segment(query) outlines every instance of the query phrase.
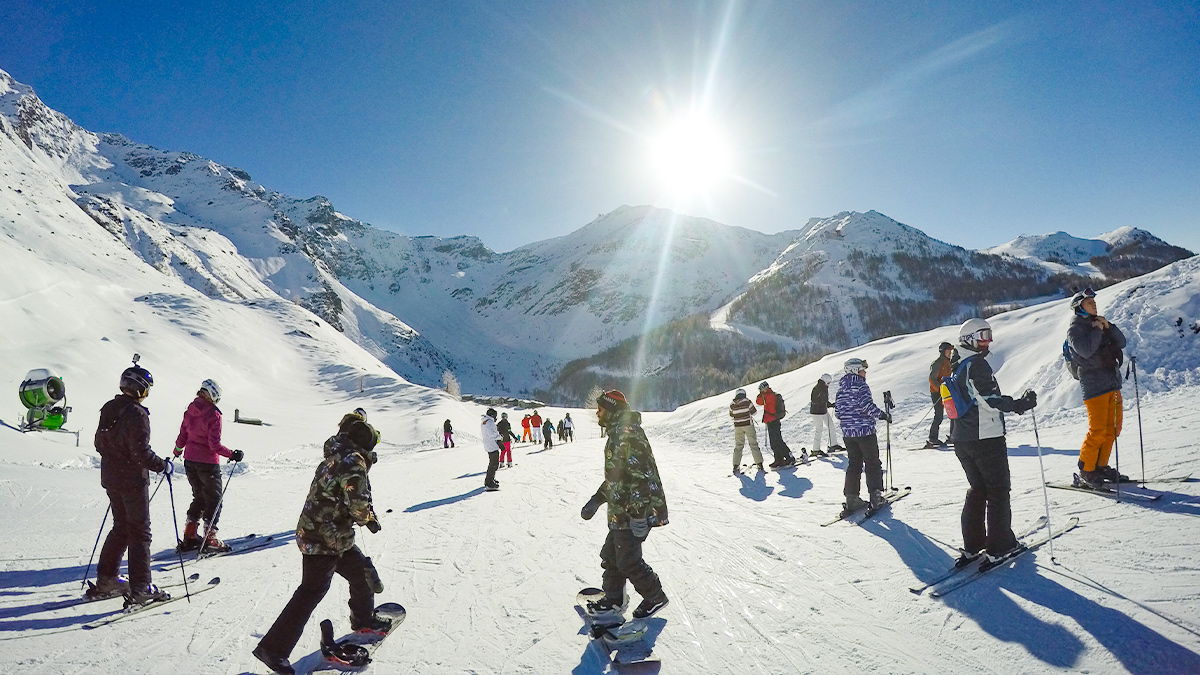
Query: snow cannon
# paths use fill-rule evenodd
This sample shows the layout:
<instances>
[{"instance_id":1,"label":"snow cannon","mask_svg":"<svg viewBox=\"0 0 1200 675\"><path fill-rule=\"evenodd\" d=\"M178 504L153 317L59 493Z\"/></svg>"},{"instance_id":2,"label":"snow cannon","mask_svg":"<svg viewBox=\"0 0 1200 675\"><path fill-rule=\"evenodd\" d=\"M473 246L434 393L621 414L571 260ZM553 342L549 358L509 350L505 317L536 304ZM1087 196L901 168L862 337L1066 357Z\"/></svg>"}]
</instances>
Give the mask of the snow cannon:
<instances>
[{"instance_id":1,"label":"snow cannon","mask_svg":"<svg viewBox=\"0 0 1200 675\"><path fill-rule=\"evenodd\" d=\"M70 408L65 406L65 385L62 379L50 369L40 368L29 371L19 386L19 398L27 410L25 424L28 429L39 428L58 430L64 424Z\"/></svg>"}]
</instances>

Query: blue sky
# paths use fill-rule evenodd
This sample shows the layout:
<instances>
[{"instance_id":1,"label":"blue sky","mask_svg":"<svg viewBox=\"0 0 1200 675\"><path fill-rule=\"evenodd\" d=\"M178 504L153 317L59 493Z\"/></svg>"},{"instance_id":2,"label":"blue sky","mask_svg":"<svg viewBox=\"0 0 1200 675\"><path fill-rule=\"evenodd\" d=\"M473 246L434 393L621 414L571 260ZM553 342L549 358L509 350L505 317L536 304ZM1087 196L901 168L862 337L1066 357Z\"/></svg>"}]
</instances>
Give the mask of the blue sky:
<instances>
[{"instance_id":1,"label":"blue sky","mask_svg":"<svg viewBox=\"0 0 1200 675\"><path fill-rule=\"evenodd\" d=\"M394 0L327 2L113 2L8 0L0 7L0 66L81 125L172 150L188 150L243 169L272 189L302 197L325 194L342 213L407 234L475 234L498 251L566 233L623 204L655 204L768 233L846 210L877 210L941 239L972 248L999 244L1017 235L1059 230L1090 237L1123 225L1143 226L1169 241L1200 252L1200 11L1196 2L578 2L425 2ZM657 136L677 119L701 113L724 139L728 163L711 183L682 195L670 191L647 157Z\"/></svg>"}]
</instances>

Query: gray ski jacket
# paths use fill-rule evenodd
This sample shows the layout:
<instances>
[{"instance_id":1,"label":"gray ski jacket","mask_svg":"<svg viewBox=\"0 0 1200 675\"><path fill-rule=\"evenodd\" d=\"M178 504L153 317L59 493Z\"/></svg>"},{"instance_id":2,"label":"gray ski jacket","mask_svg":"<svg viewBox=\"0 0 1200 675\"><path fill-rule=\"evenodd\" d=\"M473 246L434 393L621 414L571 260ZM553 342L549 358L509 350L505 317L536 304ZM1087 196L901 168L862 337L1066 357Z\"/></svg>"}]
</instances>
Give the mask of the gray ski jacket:
<instances>
[{"instance_id":1,"label":"gray ski jacket","mask_svg":"<svg viewBox=\"0 0 1200 675\"><path fill-rule=\"evenodd\" d=\"M1084 401L1122 388L1122 380L1120 372L1121 351L1126 345L1126 338L1115 324L1110 323L1106 331L1092 325L1093 317L1074 316L1068 334L1068 345L1074 354L1073 359L1079 366L1079 381Z\"/></svg>"}]
</instances>

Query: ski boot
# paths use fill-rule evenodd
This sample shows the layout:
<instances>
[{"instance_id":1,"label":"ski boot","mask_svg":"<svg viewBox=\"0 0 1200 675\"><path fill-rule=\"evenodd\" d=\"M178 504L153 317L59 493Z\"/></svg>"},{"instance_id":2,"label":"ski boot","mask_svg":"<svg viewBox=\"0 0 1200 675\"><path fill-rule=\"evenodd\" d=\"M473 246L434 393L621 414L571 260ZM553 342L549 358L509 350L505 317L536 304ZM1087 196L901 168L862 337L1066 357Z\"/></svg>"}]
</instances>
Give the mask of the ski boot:
<instances>
[{"instance_id":1,"label":"ski boot","mask_svg":"<svg viewBox=\"0 0 1200 675\"><path fill-rule=\"evenodd\" d=\"M1095 490L1106 490L1104 477L1100 471L1088 471L1080 470L1074 477L1074 483L1076 487Z\"/></svg>"},{"instance_id":2,"label":"ski boot","mask_svg":"<svg viewBox=\"0 0 1200 675\"><path fill-rule=\"evenodd\" d=\"M843 505L843 509L840 516L844 518L855 512L868 507L868 503L863 500L857 495L847 495L846 500Z\"/></svg>"},{"instance_id":3,"label":"ski boot","mask_svg":"<svg viewBox=\"0 0 1200 675\"><path fill-rule=\"evenodd\" d=\"M1110 466L1100 466L1102 467L1097 467L1096 472L1100 474L1104 481L1110 483L1124 483L1131 482L1129 477L1121 473L1116 469Z\"/></svg>"},{"instance_id":4,"label":"ski boot","mask_svg":"<svg viewBox=\"0 0 1200 675\"><path fill-rule=\"evenodd\" d=\"M942 446L941 442L936 440L928 440L926 444L924 445L922 449L937 449Z\"/></svg>"},{"instance_id":5,"label":"ski boot","mask_svg":"<svg viewBox=\"0 0 1200 675\"><path fill-rule=\"evenodd\" d=\"M984 553L984 561L982 565L985 569L996 566L1017 555L1024 551L1027 547L1018 541L1013 547L1008 550L998 554Z\"/></svg>"},{"instance_id":6,"label":"ski boot","mask_svg":"<svg viewBox=\"0 0 1200 675\"><path fill-rule=\"evenodd\" d=\"M870 496L870 510L877 510L883 507L887 502L882 490L872 490Z\"/></svg>"},{"instance_id":7,"label":"ski boot","mask_svg":"<svg viewBox=\"0 0 1200 675\"><path fill-rule=\"evenodd\" d=\"M189 520L185 525L185 527L182 540L178 543L176 549L179 553L198 550L203 542L203 538L199 536L198 531L199 521Z\"/></svg>"},{"instance_id":8,"label":"ski boot","mask_svg":"<svg viewBox=\"0 0 1200 675\"><path fill-rule=\"evenodd\" d=\"M153 584L149 584L144 587L136 589L132 589L126 596L124 607L128 609L136 606L149 604L155 602L169 600L172 595Z\"/></svg>"},{"instance_id":9,"label":"ski boot","mask_svg":"<svg viewBox=\"0 0 1200 675\"><path fill-rule=\"evenodd\" d=\"M208 554L227 552L232 550L230 546L222 541L217 537L217 529L214 525L207 529L206 536L203 545L203 553Z\"/></svg>"},{"instance_id":10,"label":"ski boot","mask_svg":"<svg viewBox=\"0 0 1200 675\"><path fill-rule=\"evenodd\" d=\"M759 473L765 473L765 470L763 465L761 462L754 465L757 469L758 474Z\"/></svg>"},{"instance_id":11,"label":"ski boot","mask_svg":"<svg viewBox=\"0 0 1200 675\"><path fill-rule=\"evenodd\" d=\"M981 557L983 555L982 551L970 552L959 548L960 555L955 562L954 567L959 569L965 567Z\"/></svg>"},{"instance_id":12,"label":"ski boot","mask_svg":"<svg viewBox=\"0 0 1200 675\"><path fill-rule=\"evenodd\" d=\"M740 475L742 474L741 467L740 465L735 464L732 471L733 475Z\"/></svg>"},{"instance_id":13,"label":"ski boot","mask_svg":"<svg viewBox=\"0 0 1200 675\"><path fill-rule=\"evenodd\" d=\"M121 576L107 577L103 577L97 576L97 581L93 584L89 582L88 588L85 592L85 597L91 600L95 600L116 597L127 594L129 590L128 580Z\"/></svg>"}]
</instances>

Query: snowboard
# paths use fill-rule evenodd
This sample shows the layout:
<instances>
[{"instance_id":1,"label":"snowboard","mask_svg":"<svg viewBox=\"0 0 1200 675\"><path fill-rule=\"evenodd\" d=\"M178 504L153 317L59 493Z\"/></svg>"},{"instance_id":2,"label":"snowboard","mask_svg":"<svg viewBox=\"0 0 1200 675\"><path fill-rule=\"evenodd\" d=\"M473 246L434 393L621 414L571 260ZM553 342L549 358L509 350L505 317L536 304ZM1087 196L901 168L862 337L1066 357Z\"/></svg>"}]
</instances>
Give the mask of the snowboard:
<instances>
[{"instance_id":1,"label":"snowboard","mask_svg":"<svg viewBox=\"0 0 1200 675\"><path fill-rule=\"evenodd\" d=\"M386 633L356 631L338 640L334 640L332 622L326 618L320 625L322 633L321 653L326 665L338 668L364 669L371 663L373 654L390 634L394 633L398 627L406 619L406 609L398 603L384 603L375 608L375 613L391 620L392 624L391 629Z\"/></svg>"},{"instance_id":2,"label":"snowboard","mask_svg":"<svg viewBox=\"0 0 1200 675\"><path fill-rule=\"evenodd\" d=\"M582 589L576 596L576 609L585 622L585 627L593 643L602 647L605 656L618 666L658 662L649 646L643 640L648 630L648 624L643 620L625 620L623 613L596 615L588 611L588 602L601 599L605 594L602 589L591 587Z\"/></svg>"}]
</instances>

